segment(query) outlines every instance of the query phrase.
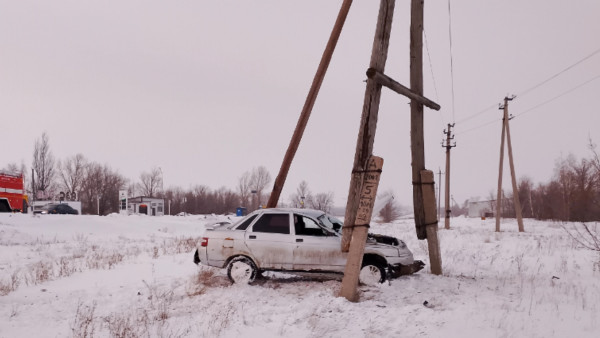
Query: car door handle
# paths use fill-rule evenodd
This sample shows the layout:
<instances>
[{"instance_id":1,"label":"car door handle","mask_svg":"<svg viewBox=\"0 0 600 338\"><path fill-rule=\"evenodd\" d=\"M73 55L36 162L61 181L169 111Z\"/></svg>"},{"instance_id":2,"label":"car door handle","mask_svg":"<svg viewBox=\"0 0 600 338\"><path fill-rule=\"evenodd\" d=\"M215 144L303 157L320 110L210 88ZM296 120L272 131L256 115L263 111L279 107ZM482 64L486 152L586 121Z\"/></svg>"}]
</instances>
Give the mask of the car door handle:
<instances>
[{"instance_id":1,"label":"car door handle","mask_svg":"<svg viewBox=\"0 0 600 338\"><path fill-rule=\"evenodd\" d=\"M249 235L249 239L256 239L256 236L254 235Z\"/></svg>"},{"instance_id":2,"label":"car door handle","mask_svg":"<svg viewBox=\"0 0 600 338\"><path fill-rule=\"evenodd\" d=\"M303 239L299 238L298 239L297 237L296 242L303 242Z\"/></svg>"}]
</instances>

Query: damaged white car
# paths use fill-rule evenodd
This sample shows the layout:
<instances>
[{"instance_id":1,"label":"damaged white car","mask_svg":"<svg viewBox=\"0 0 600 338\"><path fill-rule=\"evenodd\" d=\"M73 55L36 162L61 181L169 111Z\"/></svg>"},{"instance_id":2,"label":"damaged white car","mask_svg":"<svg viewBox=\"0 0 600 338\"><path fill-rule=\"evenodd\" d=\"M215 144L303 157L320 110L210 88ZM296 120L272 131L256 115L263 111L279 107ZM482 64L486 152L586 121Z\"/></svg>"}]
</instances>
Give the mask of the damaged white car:
<instances>
[{"instance_id":1,"label":"damaged white car","mask_svg":"<svg viewBox=\"0 0 600 338\"><path fill-rule=\"evenodd\" d=\"M334 217L318 210L302 209L275 208L257 210L233 224L218 224L213 228L208 228L194 256L194 263L227 269L227 276L234 283L251 283L261 271L314 272L343 273L346 265L347 253L342 253L340 247L342 222ZM369 234L365 249L360 277L360 282L364 284L382 283L385 279L419 271L425 264L421 261L415 261L412 253L403 241L393 237Z\"/></svg>"}]
</instances>

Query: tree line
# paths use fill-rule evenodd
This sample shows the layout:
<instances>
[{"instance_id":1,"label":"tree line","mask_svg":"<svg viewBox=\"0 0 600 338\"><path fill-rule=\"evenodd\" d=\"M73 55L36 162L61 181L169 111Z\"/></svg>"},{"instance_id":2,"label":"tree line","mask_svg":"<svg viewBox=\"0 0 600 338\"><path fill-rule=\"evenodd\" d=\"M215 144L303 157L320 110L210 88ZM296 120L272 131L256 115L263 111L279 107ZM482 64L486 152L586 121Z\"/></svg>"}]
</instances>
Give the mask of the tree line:
<instances>
[{"instance_id":1,"label":"tree line","mask_svg":"<svg viewBox=\"0 0 600 338\"><path fill-rule=\"evenodd\" d=\"M518 183L518 191L523 217L544 220L583 222L596 221L600 220L600 161L596 146L591 140L588 146L591 154L586 158L577 159L573 154L556 159L553 175L549 182L535 185L530 177L521 177ZM512 192L504 194L501 213L502 217L515 217L515 210Z\"/></svg>"},{"instance_id":2,"label":"tree line","mask_svg":"<svg viewBox=\"0 0 600 338\"><path fill-rule=\"evenodd\" d=\"M89 160L83 154L77 154L61 160L56 160L51 150L48 136L45 132L35 141L31 169L33 177L25 164L9 163L3 170L22 174L26 182L26 189L30 200L49 200L58 199L60 195L67 200L81 201L83 214L96 214L105 215L119 211L119 190L127 190L130 197L137 196L165 198L165 213L174 215L179 213L200 214L223 214L234 212L239 207L244 207L249 211L254 210L265 204L268 197L268 191L264 191L272 181L271 175L263 165L242 173L234 189L223 187L214 190L204 185L196 185L188 189L177 187L170 187L164 190L161 168L155 167L141 173L138 181L132 182L108 165ZM308 188L308 184L303 181L298 191L290 196L290 203L280 202L280 206L304 207L297 202L301 200L312 208L329 211L333 204L333 193L321 193L313 195Z\"/></svg>"}]
</instances>

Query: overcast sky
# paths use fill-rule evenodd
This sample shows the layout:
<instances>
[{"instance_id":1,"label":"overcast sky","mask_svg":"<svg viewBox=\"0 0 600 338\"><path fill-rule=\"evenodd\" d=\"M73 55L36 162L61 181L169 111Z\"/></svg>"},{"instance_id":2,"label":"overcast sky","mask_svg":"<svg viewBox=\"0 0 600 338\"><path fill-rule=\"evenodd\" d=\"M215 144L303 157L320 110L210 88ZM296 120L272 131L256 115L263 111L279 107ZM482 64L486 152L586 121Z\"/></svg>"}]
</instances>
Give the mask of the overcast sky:
<instances>
[{"instance_id":1,"label":"overcast sky","mask_svg":"<svg viewBox=\"0 0 600 338\"><path fill-rule=\"evenodd\" d=\"M0 0L0 141L2 145L0 168L11 162L24 163L30 168L35 140L47 131L52 152L58 160L81 153L91 160L109 165L134 182L141 173L157 166L163 171L165 187L204 184L214 189L224 186L234 189L241 174L263 164L275 179L342 1L132 1ZM487 198L497 185L502 112L497 107L506 95L518 95L508 106L515 118L510 122L517 176L529 176L538 184L551 179L556 159L571 153L580 158L589 156L588 139L600 144L600 113L596 99L600 93L600 0L451 1L451 17L446 0L425 2L425 95L443 106L440 112L425 109L426 167L436 172L445 167L445 149L440 146L446 124L456 122L456 148L452 148L451 193L458 203L475 196ZM379 1L359 0L354 2L282 194L285 201L303 179L314 192L334 192L336 205L345 205L353 161ZM373 154L385 158L380 191L392 189L401 204L412 205L409 100L384 88ZM386 74L409 86L409 50L410 0L397 0ZM590 55L587 59L531 91L527 91ZM452 91L449 17L451 21L454 97ZM508 161L505 156L505 188L510 188Z\"/></svg>"}]
</instances>

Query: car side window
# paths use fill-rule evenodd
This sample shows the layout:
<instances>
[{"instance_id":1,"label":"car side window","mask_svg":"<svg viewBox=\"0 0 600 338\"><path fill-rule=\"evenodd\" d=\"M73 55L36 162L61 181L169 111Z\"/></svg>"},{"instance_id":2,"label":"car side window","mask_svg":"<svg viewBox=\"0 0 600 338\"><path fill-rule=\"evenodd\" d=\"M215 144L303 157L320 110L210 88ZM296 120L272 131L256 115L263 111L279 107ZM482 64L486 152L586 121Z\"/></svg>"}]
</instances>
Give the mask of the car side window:
<instances>
[{"instance_id":1,"label":"car side window","mask_svg":"<svg viewBox=\"0 0 600 338\"><path fill-rule=\"evenodd\" d=\"M258 215L253 215L239 225L235 230L246 230L248 227L253 221L256 217Z\"/></svg>"},{"instance_id":2,"label":"car side window","mask_svg":"<svg viewBox=\"0 0 600 338\"><path fill-rule=\"evenodd\" d=\"M295 214L294 215L294 223L296 235L307 236L326 236L326 234L323 230L315 221L310 218Z\"/></svg>"},{"instance_id":3,"label":"car side window","mask_svg":"<svg viewBox=\"0 0 600 338\"><path fill-rule=\"evenodd\" d=\"M252 231L255 232L275 233L286 234L290 234L290 227L289 214L263 214L254 225Z\"/></svg>"}]
</instances>

